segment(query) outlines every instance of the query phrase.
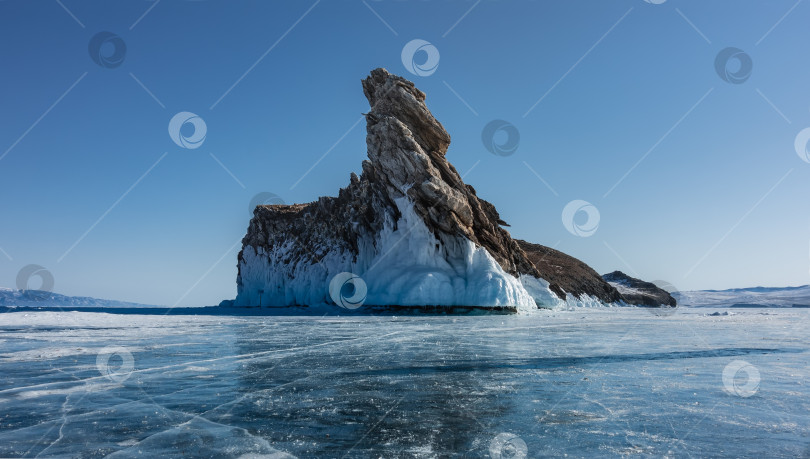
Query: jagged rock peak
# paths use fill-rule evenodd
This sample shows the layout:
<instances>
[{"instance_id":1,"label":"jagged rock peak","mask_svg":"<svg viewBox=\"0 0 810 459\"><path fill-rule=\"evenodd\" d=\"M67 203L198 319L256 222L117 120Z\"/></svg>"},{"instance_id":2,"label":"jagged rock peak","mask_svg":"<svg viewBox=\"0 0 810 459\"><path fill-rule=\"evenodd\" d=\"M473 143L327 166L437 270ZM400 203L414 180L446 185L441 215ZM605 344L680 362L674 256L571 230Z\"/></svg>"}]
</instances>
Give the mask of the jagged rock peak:
<instances>
[{"instance_id":1,"label":"jagged rock peak","mask_svg":"<svg viewBox=\"0 0 810 459\"><path fill-rule=\"evenodd\" d=\"M369 76L362 81L363 91L370 104L371 109L367 116L368 125L376 123L380 119L391 116L402 122L408 129L424 150L444 155L450 143L450 136L441 124L426 107L425 103L426 95L411 82L401 77L390 74L385 68L379 68L372 71Z\"/></svg>"},{"instance_id":2,"label":"jagged rock peak","mask_svg":"<svg viewBox=\"0 0 810 459\"><path fill-rule=\"evenodd\" d=\"M536 270L521 249L500 225L504 223L493 205L477 196L473 187L465 185L457 170L444 158L451 138L425 105L425 94L416 88L413 83L380 68L372 71L370 76L363 80L363 89L371 107L367 120L367 145L370 164L364 170L372 169L391 199L406 195L414 203L416 212L435 233L442 232L466 237L474 243L485 248L506 271L514 275L522 273L537 276Z\"/></svg>"}]
</instances>

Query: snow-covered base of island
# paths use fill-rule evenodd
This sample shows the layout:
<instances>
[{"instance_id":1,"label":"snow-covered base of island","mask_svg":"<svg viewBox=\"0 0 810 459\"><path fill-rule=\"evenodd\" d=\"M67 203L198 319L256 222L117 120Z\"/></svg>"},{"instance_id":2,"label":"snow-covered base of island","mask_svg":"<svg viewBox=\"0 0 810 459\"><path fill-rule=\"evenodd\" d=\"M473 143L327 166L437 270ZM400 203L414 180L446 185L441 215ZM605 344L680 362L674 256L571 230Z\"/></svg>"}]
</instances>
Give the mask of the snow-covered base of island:
<instances>
[{"instance_id":1,"label":"snow-covered base of island","mask_svg":"<svg viewBox=\"0 0 810 459\"><path fill-rule=\"evenodd\" d=\"M359 253L355 259L349 253L331 250L317 264L305 259L292 263L283 261L287 252L299 242L292 238L284 245L273 247L270 252L250 246L244 248L240 268L241 279L235 306L278 306L335 304L329 293L330 281L339 273L348 272L359 277L368 289L363 304L378 306L390 305L405 306L457 306L514 307L521 313L535 312L538 307L553 308L602 304L591 298L562 300L556 297L545 280L523 275L519 279L505 272L489 253L466 238L443 236L438 240L414 210L412 202L406 196L396 200L401 216L395 226L390 220L375 238L369 237L359 241Z\"/></svg>"},{"instance_id":2,"label":"snow-covered base of island","mask_svg":"<svg viewBox=\"0 0 810 459\"><path fill-rule=\"evenodd\" d=\"M585 294L583 294L578 298L571 294L567 294L565 301L559 298L549 289L549 283L543 279L540 279L525 275L521 275L520 280L523 286L533 296L539 308L550 309L571 309L587 307L612 307L627 306L624 302L610 303L605 303L595 297Z\"/></svg>"}]
</instances>

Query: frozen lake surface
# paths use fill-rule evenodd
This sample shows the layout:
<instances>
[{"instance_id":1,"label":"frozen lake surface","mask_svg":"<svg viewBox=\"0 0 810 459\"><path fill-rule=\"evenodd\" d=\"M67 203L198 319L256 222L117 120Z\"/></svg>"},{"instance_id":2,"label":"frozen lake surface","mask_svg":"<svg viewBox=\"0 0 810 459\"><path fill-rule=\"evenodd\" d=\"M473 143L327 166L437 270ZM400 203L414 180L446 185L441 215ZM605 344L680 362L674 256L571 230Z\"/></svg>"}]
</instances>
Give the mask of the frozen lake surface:
<instances>
[{"instance_id":1,"label":"frozen lake surface","mask_svg":"<svg viewBox=\"0 0 810 459\"><path fill-rule=\"evenodd\" d=\"M680 309L671 316L659 317L642 308L541 311L531 316L403 317L246 317L123 315L77 312L13 312L0 314L0 457L180 457L542 457L546 456L723 457L808 457L810 453L810 339L807 309ZM716 311L732 311L730 315L706 315Z\"/></svg>"}]
</instances>

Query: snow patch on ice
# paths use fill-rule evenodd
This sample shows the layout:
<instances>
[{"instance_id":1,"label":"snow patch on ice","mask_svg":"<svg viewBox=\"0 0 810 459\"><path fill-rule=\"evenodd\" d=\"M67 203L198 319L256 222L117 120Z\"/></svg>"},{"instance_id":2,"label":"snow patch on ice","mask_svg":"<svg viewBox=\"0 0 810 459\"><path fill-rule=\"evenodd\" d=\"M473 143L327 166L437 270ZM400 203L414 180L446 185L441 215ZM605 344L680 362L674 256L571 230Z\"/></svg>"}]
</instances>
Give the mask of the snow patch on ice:
<instances>
[{"instance_id":1,"label":"snow patch on ice","mask_svg":"<svg viewBox=\"0 0 810 459\"><path fill-rule=\"evenodd\" d=\"M64 346L62 347L43 347L35 349L11 352L0 353L0 361L5 362L9 362L47 360L72 356L89 355L97 355L105 348L101 347L75 347ZM136 349L132 347L128 350L132 351L136 350L140 351L140 348Z\"/></svg>"},{"instance_id":2,"label":"snow patch on ice","mask_svg":"<svg viewBox=\"0 0 810 459\"><path fill-rule=\"evenodd\" d=\"M252 434L243 428L218 423L197 415L184 423L151 435L133 444L127 448L115 452L106 457L113 458L133 457L142 455L142 451L148 451L150 457L175 456L182 451L182 456L197 457L235 457L249 459L292 459L296 457L272 447L268 441L261 437ZM178 444L183 445L182 450L178 450Z\"/></svg>"},{"instance_id":3,"label":"snow patch on ice","mask_svg":"<svg viewBox=\"0 0 810 459\"><path fill-rule=\"evenodd\" d=\"M104 383L86 383L72 386L65 388L33 390L24 390L16 393L15 396L19 399L26 400L57 395L71 395L76 393L101 392L113 389L120 387L120 384L106 382ZM0 399L0 402L9 400L7 399Z\"/></svg>"},{"instance_id":4,"label":"snow patch on ice","mask_svg":"<svg viewBox=\"0 0 810 459\"><path fill-rule=\"evenodd\" d=\"M625 295L644 295L647 293L640 290L633 288L629 286L624 282L607 282L618 290L620 294Z\"/></svg>"}]
</instances>

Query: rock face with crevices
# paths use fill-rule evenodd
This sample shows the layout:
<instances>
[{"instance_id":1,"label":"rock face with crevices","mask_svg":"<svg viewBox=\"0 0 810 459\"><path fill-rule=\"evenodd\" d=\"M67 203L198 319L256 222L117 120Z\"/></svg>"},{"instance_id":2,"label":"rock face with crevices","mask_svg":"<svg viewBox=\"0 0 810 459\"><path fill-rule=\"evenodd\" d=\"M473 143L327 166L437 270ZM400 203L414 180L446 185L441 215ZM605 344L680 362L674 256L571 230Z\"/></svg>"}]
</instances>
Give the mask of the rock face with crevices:
<instances>
[{"instance_id":1,"label":"rock face with crevices","mask_svg":"<svg viewBox=\"0 0 810 459\"><path fill-rule=\"evenodd\" d=\"M355 274L367 285L366 305L513 307L517 310L575 302L585 297L605 303L622 300L617 291L582 262L552 250L550 259L570 262L562 272L552 272L535 245L512 239L494 205L478 197L474 188L464 183L456 170L445 158L451 137L425 106L425 95L409 81L378 68L362 81L362 88L371 108L366 115L368 160L362 161L362 175L351 174L349 185L340 190L337 197L322 197L308 204L256 206L238 258L237 306L275 306L335 304L329 290L330 280L343 271Z\"/></svg>"},{"instance_id":2,"label":"rock face with crevices","mask_svg":"<svg viewBox=\"0 0 810 459\"><path fill-rule=\"evenodd\" d=\"M405 195L414 203L416 213L436 232L462 236L485 248L507 272L514 275L520 273L538 275L533 265L511 237L500 225L504 223L493 205L477 196L473 187L464 183L455 168L444 158L450 143L450 136L425 106L425 95L408 80L388 73L385 69L376 69L363 82L363 90L372 108L367 115L367 141L369 165L376 173L368 178L376 185L384 187L388 196L397 197Z\"/></svg>"}]
</instances>

